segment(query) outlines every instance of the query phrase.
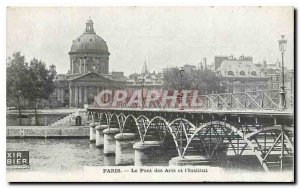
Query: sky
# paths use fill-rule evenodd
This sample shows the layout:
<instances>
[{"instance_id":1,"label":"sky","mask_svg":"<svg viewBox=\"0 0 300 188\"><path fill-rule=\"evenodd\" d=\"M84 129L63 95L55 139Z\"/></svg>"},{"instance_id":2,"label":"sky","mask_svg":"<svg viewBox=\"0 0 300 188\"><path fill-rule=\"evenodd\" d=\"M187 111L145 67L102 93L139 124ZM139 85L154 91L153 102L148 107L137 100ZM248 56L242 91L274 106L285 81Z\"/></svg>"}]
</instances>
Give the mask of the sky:
<instances>
[{"instance_id":1,"label":"sky","mask_svg":"<svg viewBox=\"0 0 300 188\"><path fill-rule=\"evenodd\" d=\"M141 71L145 60L150 71L160 72L163 68L173 66L181 66L185 64L197 65L206 56L208 64L212 64L215 56L222 55L226 56L233 55L237 58L241 55L252 56L254 63L266 60L269 64L281 59L281 54L278 45L279 35L285 34L288 41L287 49L285 53L285 65L292 70L294 61L294 13L292 7L92 7L34 8L8 7L7 12L6 36L7 56L11 55L16 51L20 51L29 60L35 57L44 61L48 65L55 64L58 73L66 73L69 69L69 57L68 53L74 39L83 33L86 21L90 16L94 23L95 32L106 41L111 55L109 61L110 71L124 71L125 75Z\"/></svg>"}]
</instances>

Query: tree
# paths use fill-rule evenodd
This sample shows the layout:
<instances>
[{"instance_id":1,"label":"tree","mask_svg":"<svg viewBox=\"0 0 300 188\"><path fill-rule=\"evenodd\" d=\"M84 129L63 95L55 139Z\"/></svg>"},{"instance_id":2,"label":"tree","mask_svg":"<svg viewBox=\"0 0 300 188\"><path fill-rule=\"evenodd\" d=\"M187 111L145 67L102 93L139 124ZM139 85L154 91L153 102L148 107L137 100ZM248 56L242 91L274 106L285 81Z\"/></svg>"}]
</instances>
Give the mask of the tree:
<instances>
[{"instance_id":1,"label":"tree","mask_svg":"<svg viewBox=\"0 0 300 188\"><path fill-rule=\"evenodd\" d=\"M20 125L22 124L21 117L21 98L24 98L24 95L27 91L26 85L27 77L26 73L27 71L27 64L25 61L25 56L21 55L21 52L16 52L14 53L13 53L12 57L8 57L7 62L7 68L6 72L7 76L6 79L7 99L7 106L12 105L16 105L18 106L19 114Z\"/></svg>"},{"instance_id":2,"label":"tree","mask_svg":"<svg viewBox=\"0 0 300 188\"><path fill-rule=\"evenodd\" d=\"M35 58L30 61L30 64L27 72L28 76L27 87L26 96L33 105L35 112L35 119L36 124L38 123L37 114L37 103L42 100L45 99L45 100L49 99L50 95L54 90L54 84L53 80L54 76L47 68L46 70L46 66L44 62Z\"/></svg>"},{"instance_id":3,"label":"tree","mask_svg":"<svg viewBox=\"0 0 300 188\"><path fill-rule=\"evenodd\" d=\"M33 104L35 112L35 119L36 124L38 123L37 114L37 103L42 100L46 100L49 99L50 95L54 90L54 84L53 80L54 76L47 68L46 70L46 64L42 61L35 58L30 61L30 64L27 63L25 57L19 52L17 52L12 55L12 57L8 57L7 62L7 105L17 104L19 109L20 125L21 123L21 98L26 99Z\"/></svg>"},{"instance_id":4,"label":"tree","mask_svg":"<svg viewBox=\"0 0 300 188\"><path fill-rule=\"evenodd\" d=\"M225 88L221 85L221 78L216 75L213 71L206 69L197 69L195 66L187 65L183 67L182 77L182 81L183 89L188 90L198 90L200 95L201 94L218 93L225 92ZM177 67L166 69L163 74L164 80L164 88L167 89L175 89L179 90L180 88L181 80L180 73L180 69Z\"/></svg>"}]
</instances>

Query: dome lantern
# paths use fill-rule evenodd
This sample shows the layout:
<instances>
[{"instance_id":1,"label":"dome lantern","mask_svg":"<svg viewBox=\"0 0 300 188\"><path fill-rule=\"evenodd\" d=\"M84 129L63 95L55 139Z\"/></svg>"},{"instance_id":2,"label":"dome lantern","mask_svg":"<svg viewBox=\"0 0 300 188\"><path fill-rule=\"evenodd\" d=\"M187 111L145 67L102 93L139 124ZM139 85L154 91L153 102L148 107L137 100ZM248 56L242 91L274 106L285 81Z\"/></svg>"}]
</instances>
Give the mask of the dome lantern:
<instances>
[{"instance_id":1,"label":"dome lantern","mask_svg":"<svg viewBox=\"0 0 300 188\"><path fill-rule=\"evenodd\" d=\"M95 32L93 26L93 21L89 18L86 23L86 28L85 33L91 33L95 34Z\"/></svg>"}]
</instances>

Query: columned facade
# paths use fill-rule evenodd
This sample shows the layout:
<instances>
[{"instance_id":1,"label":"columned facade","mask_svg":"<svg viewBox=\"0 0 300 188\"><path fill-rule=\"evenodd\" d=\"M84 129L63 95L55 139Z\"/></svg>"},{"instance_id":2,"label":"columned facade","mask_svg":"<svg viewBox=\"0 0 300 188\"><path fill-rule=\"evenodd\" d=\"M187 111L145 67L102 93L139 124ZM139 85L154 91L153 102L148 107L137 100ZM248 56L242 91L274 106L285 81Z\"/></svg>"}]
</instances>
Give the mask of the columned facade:
<instances>
[{"instance_id":1,"label":"columned facade","mask_svg":"<svg viewBox=\"0 0 300 188\"><path fill-rule=\"evenodd\" d=\"M86 85L84 88L84 103L87 104L88 104L88 99L87 92L88 88Z\"/></svg>"},{"instance_id":2,"label":"columned facade","mask_svg":"<svg viewBox=\"0 0 300 188\"><path fill-rule=\"evenodd\" d=\"M77 107L82 107L86 104L90 105L94 103L94 99L97 94L103 90L108 87L108 89L114 90L123 88L125 83L123 82L117 81L107 78L102 75L95 73L91 72L80 76L69 80L69 91L70 89L69 100L70 106Z\"/></svg>"}]
</instances>

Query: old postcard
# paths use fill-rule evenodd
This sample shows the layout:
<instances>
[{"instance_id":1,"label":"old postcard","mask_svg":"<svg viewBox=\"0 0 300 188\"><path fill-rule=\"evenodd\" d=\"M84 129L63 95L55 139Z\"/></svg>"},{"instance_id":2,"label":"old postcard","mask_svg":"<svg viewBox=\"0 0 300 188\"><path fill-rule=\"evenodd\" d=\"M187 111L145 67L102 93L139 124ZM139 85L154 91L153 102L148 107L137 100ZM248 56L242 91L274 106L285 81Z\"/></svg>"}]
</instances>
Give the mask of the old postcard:
<instances>
[{"instance_id":1,"label":"old postcard","mask_svg":"<svg viewBox=\"0 0 300 188\"><path fill-rule=\"evenodd\" d=\"M7 7L6 104L6 173L8 182L229 182L294 182L294 152L294 93L294 7L288 7L21 7Z\"/></svg>"}]
</instances>

